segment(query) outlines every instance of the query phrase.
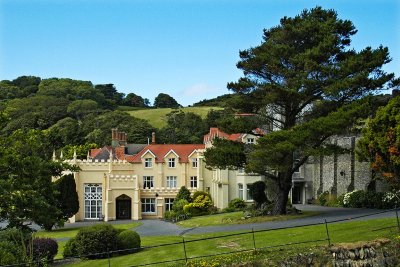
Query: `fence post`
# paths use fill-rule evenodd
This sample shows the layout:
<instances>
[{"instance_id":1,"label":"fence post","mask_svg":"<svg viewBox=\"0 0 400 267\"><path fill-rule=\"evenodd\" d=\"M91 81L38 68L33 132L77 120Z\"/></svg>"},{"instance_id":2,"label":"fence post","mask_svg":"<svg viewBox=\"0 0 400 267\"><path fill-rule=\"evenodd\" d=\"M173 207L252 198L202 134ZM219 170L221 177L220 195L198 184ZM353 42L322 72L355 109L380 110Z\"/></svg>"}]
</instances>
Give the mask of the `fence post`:
<instances>
[{"instance_id":1,"label":"fence post","mask_svg":"<svg viewBox=\"0 0 400 267\"><path fill-rule=\"evenodd\" d=\"M256 250L255 235L254 234L254 228L252 228L252 231L253 245L255 252Z\"/></svg>"},{"instance_id":2,"label":"fence post","mask_svg":"<svg viewBox=\"0 0 400 267\"><path fill-rule=\"evenodd\" d=\"M329 233L328 228L328 224L325 218L325 224L326 232L328 239L328 245L331 246L330 236Z\"/></svg>"},{"instance_id":3,"label":"fence post","mask_svg":"<svg viewBox=\"0 0 400 267\"><path fill-rule=\"evenodd\" d=\"M185 257L185 261L187 264L187 255L185 241L184 237L182 237L183 241L184 253Z\"/></svg>"},{"instance_id":4,"label":"fence post","mask_svg":"<svg viewBox=\"0 0 400 267\"><path fill-rule=\"evenodd\" d=\"M396 214L397 222L398 230L400 233L400 225L398 213L398 209L396 209Z\"/></svg>"},{"instance_id":5,"label":"fence post","mask_svg":"<svg viewBox=\"0 0 400 267\"><path fill-rule=\"evenodd\" d=\"M108 245L107 248L107 252L108 262L108 266L110 267L111 266L110 259L110 255Z\"/></svg>"}]
</instances>

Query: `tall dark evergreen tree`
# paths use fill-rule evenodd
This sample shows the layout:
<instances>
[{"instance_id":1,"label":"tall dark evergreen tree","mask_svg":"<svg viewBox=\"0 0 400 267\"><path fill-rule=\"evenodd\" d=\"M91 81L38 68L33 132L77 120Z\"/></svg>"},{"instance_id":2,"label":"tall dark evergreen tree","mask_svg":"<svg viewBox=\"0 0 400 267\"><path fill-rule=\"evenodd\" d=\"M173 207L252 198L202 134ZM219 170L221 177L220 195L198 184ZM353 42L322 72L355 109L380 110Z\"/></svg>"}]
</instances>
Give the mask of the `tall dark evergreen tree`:
<instances>
[{"instance_id":1,"label":"tall dark evergreen tree","mask_svg":"<svg viewBox=\"0 0 400 267\"><path fill-rule=\"evenodd\" d=\"M287 17L281 18L280 25L264 30L263 41L260 45L240 52L240 60L237 65L245 75L236 82L228 83L228 88L232 90L245 101L246 110L251 110L261 116L272 125L280 130L271 133L260 139L258 145L254 146L251 152L241 151L247 158L245 163L228 162L227 166L235 166L245 165L248 172L254 172L264 175L276 185L277 193L273 214L286 214L286 205L292 184L292 175L310 156L334 151L338 148L327 144L328 137L348 129L354 119L361 115L362 110L357 100L378 90L387 88L394 78L394 74L387 74L381 69L382 65L390 61L388 48L381 46L375 49L368 47L358 52L350 48L351 38L357 31L352 21L339 19L335 10L325 10L320 7L316 7L292 18ZM216 146L205 153L208 166L221 166L216 159L223 157L223 153Z\"/></svg>"},{"instance_id":2,"label":"tall dark evergreen tree","mask_svg":"<svg viewBox=\"0 0 400 267\"><path fill-rule=\"evenodd\" d=\"M71 217L79 211L79 202L78 195L76 191L76 184L74 179L73 174L68 174L63 176L54 183L55 188L58 192L57 199L59 209L62 211L62 219L66 220Z\"/></svg>"}]
</instances>

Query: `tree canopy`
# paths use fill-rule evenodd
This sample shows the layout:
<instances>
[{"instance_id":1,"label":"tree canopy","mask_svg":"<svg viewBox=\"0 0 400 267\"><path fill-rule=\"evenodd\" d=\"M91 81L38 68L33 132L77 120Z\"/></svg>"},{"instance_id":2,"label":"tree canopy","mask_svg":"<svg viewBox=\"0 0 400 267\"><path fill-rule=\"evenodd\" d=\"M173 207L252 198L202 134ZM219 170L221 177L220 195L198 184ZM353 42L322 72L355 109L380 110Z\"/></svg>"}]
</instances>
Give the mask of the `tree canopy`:
<instances>
[{"instance_id":1,"label":"tree canopy","mask_svg":"<svg viewBox=\"0 0 400 267\"><path fill-rule=\"evenodd\" d=\"M62 171L66 169L74 170L69 166L59 162L55 162L51 160L52 151L45 133L37 130L31 130L27 131L19 130L14 132L10 136L0 138L0 221L7 220L10 227L14 227L21 228L26 227L26 223L32 221L43 227L53 226L56 223L64 223L60 218L61 211L57 207L57 202L55 190L52 184L52 177L60 176Z\"/></svg>"},{"instance_id":2,"label":"tree canopy","mask_svg":"<svg viewBox=\"0 0 400 267\"><path fill-rule=\"evenodd\" d=\"M363 135L357 144L360 159L368 160L371 164L372 169L378 173L395 189L400 189L400 95L390 100L386 106L379 108L374 118L368 119L365 127L362 131Z\"/></svg>"},{"instance_id":3,"label":"tree canopy","mask_svg":"<svg viewBox=\"0 0 400 267\"><path fill-rule=\"evenodd\" d=\"M155 99L154 103L154 107L159 108L177 108L181 106L174 98L169 95L164 93L160 93Z\"/></svg>"},{"instance_id":4,"label":"tree canopy","mask_svg":"<svg viewBox=\"0 0 400 267\"><path fill-rule=\"evenodd\" d=\"M264 31L263 40L260 45L240 52L240 60L236 65L245 75L236 82L228 83L228 88L234 91L238 97L240 106L261 116L269 124L262 127L278 130L270 133L259 140L259 144L254 146L252 150L241 152L246 154L246 171L262 174L275 183L278 190L273 213L281 214L286 212L286 205L292 184L292 174L311 156L321 153L327 153L336 150L327 141L330 136L348 129L354 117L363 115L361 105L358 100L378 90L390 87L395 75L385 73L381 67L390 61L388 49L382 46L375 49L368 47L358 52L350 48L351 38L357 31L351 21L339 19L335 10L325 10L319 7L309 10L305 10L293 18L285 17L280 20L280 24ZM207 162L211 167L216 164ZM214 152L218 152L216 146Z\"/></svg>"}]
</instances>

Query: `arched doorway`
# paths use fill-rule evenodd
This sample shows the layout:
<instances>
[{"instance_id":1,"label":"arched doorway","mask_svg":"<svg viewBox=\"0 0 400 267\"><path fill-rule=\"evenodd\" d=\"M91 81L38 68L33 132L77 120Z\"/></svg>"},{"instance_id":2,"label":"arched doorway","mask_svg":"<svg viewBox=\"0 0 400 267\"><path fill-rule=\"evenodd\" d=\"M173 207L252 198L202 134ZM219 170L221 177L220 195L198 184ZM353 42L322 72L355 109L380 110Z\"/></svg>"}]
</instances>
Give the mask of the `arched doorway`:
<instances>
[{"instance_id":1,"label":"arched doorway","mask_svg":"<svg viewBox=\"0 0 400 267\"><path fill-rule=\"evenodd\" d=\"M131 213L132 201L130 197L124 194L116 198L116 219L122 220L125 219L131 219Z\"/></svg>"}]
</instances>

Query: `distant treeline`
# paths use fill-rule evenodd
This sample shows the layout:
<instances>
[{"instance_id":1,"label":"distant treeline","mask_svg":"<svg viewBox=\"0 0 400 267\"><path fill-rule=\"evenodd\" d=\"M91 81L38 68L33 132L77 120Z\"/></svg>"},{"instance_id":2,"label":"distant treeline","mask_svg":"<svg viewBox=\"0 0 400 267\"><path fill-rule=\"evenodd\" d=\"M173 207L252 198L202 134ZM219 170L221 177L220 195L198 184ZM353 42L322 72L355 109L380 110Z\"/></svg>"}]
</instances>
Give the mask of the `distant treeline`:
<instances>
[{"instance_id":1,"label":"distant treeline","mask_svg":"<svg viewBox=\"0 0 400 267\"><path fill-rule=\"evenodd\" d=\"M121 131L128 133L128 143L146 143L152 132L157 130L144 119L139 119L116 109L121 105L134 107L149 108L150 104L149 100L132 93L125 95L117 91L113 84L104 84L94 85L89 81L83 81L64 78L57 78L43 79L32 76L22 76L12 81L6 80L0 81L0 112L5 121L4 126L0 131L0 135L9 136L16 130L27 131L31 129L44 131L50 140L54 150L64 149L66 153L72 153L73 148L79 147L79 156L84 157L89 147L110 145L110 129L117 127ZM159 143L202 143L202 136L209 131L209 127L219 127L228 131L249 128L253 122L249 123L234 119L234 110L227 108L219 111L212 110L205 119L193 113L174 111L167 115L167 126L157 131L157 139ZM179 107L180 105L169 95L161 93L155 99L153 107ZM214 99L216 106L227 106L223 99L230 98L230 94ZM209 100L211 104L213 100Z\"/></svg>"}]
</instances>

